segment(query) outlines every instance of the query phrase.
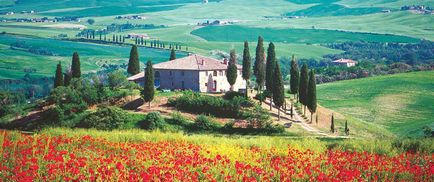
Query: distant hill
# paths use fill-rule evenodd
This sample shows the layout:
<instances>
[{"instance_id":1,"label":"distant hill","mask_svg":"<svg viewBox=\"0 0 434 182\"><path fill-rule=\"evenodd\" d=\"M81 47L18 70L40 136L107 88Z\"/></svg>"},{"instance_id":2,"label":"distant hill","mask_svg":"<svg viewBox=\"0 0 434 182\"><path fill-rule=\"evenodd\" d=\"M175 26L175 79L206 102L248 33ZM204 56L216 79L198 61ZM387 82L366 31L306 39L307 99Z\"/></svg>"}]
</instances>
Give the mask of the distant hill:
<instances>
[{"instance_id":1,"label":"distant hill","mask_svg":"<svg viewBox=\"0 0 434 182\"><path fill-rule=\"evenodd\" d=\"M404 137L409 136L422 136L422 127L427 126L434 128L434 123L432 118L434 118L434 79L434 71L428 72L419 72L382 76L374 77L362 79L336 82L317 86L318 102L323 106L337 111L347 116L356 118L366 122L374 124L391 132L391 134Z\"/></svg>"}]
</instances>

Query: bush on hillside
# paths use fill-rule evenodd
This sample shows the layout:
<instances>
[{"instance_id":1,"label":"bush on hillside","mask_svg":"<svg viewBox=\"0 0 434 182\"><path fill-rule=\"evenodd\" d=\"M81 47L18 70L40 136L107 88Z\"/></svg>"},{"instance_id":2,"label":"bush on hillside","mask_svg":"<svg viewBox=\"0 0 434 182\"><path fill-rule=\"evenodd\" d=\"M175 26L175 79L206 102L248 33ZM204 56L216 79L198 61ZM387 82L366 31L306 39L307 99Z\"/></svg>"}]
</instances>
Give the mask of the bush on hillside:
<instances>
[{"instance_id":1,"label":"bush on hillside","mask_svg":"<svg viewBox=\"0 0 434 182\"><path fill-rule=\"evenodd\" d=\"M127 120L128 120L126 113L122 109L115 107L101 107L103 108L98 108L98 110L97 111L86 116L83 119L77 126L77 127L86 128L93 128L101 130L110 130L122 128L124 124L128 122Z\"/></svg>"},{"instance_id":2,"label":"bush on hillside","mask_svg":"<svg viewBox=\"0 0 434 182\"><path fill-rule=\"evenodd\" d=\"M212 117L207 116L203 115L199 115L195 120L193 126L194 129L200 131L215 131L219 129L220 127L220 125L216 123Z\"/></svg>"},{"instance_id":3,"label":"bush on hillside","mask_svg":"<svg viewBox=\"0 0 434 182\"><path fill-rule=\"evenodd\" d=\"M140 126L144 129L154 130L155 129L164 129L167 125L164 119L159 112L152 112L148 114L147 114L145 118L141 123Z\"/></svg>"},{"instance_id":4,"label":"bush on hillside","mask_svg":"<svg viewBox=\"0 0 434 182\"><path fill-rule=\"evenodd\" d=\"M245 94L240 92L231 91L227 92L226 92L224 96L222 97L227 100L231 100L235 97L245 97Z\"/></svg>"},{"instance_id":5,"label":"bush on hillside","mask_svg":"<svg viewBox=\"0 0 434 182\"><path fill-rule=\"evenodd\" d=\"M192 123L191 122L179 112L175 112L171 113L171 118L166 120L170 124L183 126L187 126Z\"/></svg>"},{"instance_id":6,"label":"bush on hillside","mask_svg":"<svg viewBox=\"0 0 434 182\"><path fill-rule=\"evenodd\" d=\"M220 97L209 96L207 95L203 95L189 91L177 98L173 99L169 99L169 105L175 107L179 110L195 113L204 114L208 114L219 117L227 117L238 118L244 102L240 99L226 100Z\"/></svg>"},{"instance_id":7,"label":"bush on hillside","mask_svg":"<svg viewBox=\"0 0 434 182\"><path fill-rule=\"evenodd\" d=\"M266 126L270 121L270 116L268 112L260 106L258 105L257 105L252 109L250 109L243 112L242 117L246 119L248 121L249 127L256 128L262 128Z\"/></svg>"}]
</instances>

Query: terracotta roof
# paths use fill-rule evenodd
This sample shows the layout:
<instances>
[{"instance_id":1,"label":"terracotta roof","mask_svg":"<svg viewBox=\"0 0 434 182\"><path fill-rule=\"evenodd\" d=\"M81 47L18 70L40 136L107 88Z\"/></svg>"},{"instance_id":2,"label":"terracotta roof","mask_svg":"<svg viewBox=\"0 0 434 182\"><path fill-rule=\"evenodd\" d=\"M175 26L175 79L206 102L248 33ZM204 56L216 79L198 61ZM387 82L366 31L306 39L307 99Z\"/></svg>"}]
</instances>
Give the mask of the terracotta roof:
<instances>
[{"instance_id":1,"label":"terracotta roof","mask_svg":"<svg viewBox=\"0 0 434 182\"><path fill-rule=\"evenodd\" d=\"M142 71L141 73L139 73L128 78L128 81L135 81L140 79L144 77L145 75L144 71L143 73Z\"/></svg>"},{"instance_id":2,"label":"terracotta roof","mask_svg":"<svg viewBox=\"0 0 434 182\"><path fill-rule=\"evenodd\" d=\"M356 63L358 62L350 59L341 59L333 61L333 63Z\"/></svg>"},{"instance_id":3,"label":"terracotta roof","mask_svg":"<svg viewBox=\"0 0 434 182\"><path fill-rule=\"evenodd\" d=\"M225 70L227 69L227 65L224 60L219 60L195 54L193 54L186 57L165 62L153 65L154 69L181 70L200 70L198 71L205 70ZM242 69L242 66L237 64L238 69Z\"/></svg>"},{"instance_id":4,"label":"terracotta roof","mask_svg":"<svg viewBox=\"0 0 434 182\"><path fill-rule=\"evenodd\" d=\"M153 65L154 70L195 70L199 71L220 70L226 70L227 68L227 64L225 64L225 60L219 60L195 54L193 54L186 57L173 60ZM143 78L145 74L146 73L142 72L140 73L132 76L127 79L130 81L135 81ZM238 70L239 70L243 69L241 65L237 64Z\"/></svg>"}]
</instances>

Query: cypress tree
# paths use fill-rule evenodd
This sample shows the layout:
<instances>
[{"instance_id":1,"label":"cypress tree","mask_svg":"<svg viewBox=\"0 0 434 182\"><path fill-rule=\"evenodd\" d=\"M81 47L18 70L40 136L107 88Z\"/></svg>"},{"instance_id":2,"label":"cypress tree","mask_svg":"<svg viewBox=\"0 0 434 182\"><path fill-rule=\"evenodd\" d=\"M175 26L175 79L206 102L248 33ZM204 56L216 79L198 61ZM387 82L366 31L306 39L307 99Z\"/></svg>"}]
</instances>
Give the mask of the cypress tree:
<instances>
[{"instance_id":1,"label":"cypress tree","mask_svg":"<svg viewBox=\"0 0 434 182\"><path fill-rule=\"evenodd\" d=\"M138 52L137 47L136 45L133 45L131 50L130 52L130 56L127 71L130 75L135 75L139 73L140 73L140 67L139 56Z\"/></svg>"},{"instance_id":2,"label":"cypress tree","mask_svg":"<svg viewBox=\"0 0 434 182\"><path fill-rule=\"evenodd\" d=\"M295 56L293 54L291 62L290 79L290 93L293 94L294 94L294 99L299 100L296 98L297 92L298 94L299 87L300 75L298 66L296 60Z\"/></svg>"},{"instance_id":3,"label":"cypress tree","mask_svg":"<svg viewBox=\"0 0 434 182\"><path fill-rule=\"evenodd\" d=\"M284 90L283 79L280 68L279 64L277 64L273 67L275 67L274 73L273 78L274 76L272 87L273 85L273 100L278 109L278 120L280 120L280 109L283 105L285 101Z\"/></svg>"},{"instance_id":4,"label":"cypress tree","mask_svg":"<svg viewBox=\"0 0 434 182\"><path fill-rule=\"evenodd\" d=\"M345 134L348 135L349 135L349 131L350 131L348 127L347 120L345 122Z\"/></svg>"},{"instance_id":5,"label":"cypress tree","mask_svg":"<svg viewBox=\"0 0 434 182\"><path fill-rule=\"evenodd\" d=\"M81 76L80 60L79 55L77 52L74 52L73 55L71 67L71 74L72 78L80 78Z\"/></svg>"},{"instance_id":6,"label":"cypress tree","mask_svg":"<svg viewBox=\"0 0 434 182\"><path fill-rule=\"evenodd\" d=\"M115 35L113 33L112 40L114 43L115 41Z\"/></svg>"},{"instance_id":7,"label":"cypress tree","mask_svg":"<svg viewBox=\"0 0 434 182\"><path fill-rule=\"evenodd\" d=\"M99 31L99 39L101 42L102 38L102 33L103 32Z\"/></svg>"},{"instance_id":8,"label":"cypress tree","mask_svg":"<svg viewBox=\"0 0 434 182\"><path fill-rule=\"evenodd\" d=\"M316 82L314 70L312 69L310 72L308 88L307 101L307 106L311 114L311 122L313 121L312 118L313 113L315 113L317 108L316 88Z\"/></svg>"},{"instance_id":9,"label":"cypress tree","mask_svg":"<svg viewBox=\"0 0 434 182\"><path fill-rule=\"evenodd\" d=\"M308 67L306 63L302 66L300 77L299 90L299 97L300 103L304 105L304 114L305 114L307 102L308 101L307 99L308 81L309 81L308 74Z\"/></svg>"},{"instance_id":10,"label":"cypress tree","mask_svg":"<svg viewBox=\"0 0 434 182\"><path fill-rule=\"evenodd\" d=\"M63 80L63 76L62 69L60 61L57 65L56 72L54 80L54 88L56 88L60 86L63 86L64 82Z\"/></svg>"},{"instance_id":11,"label":"cypress tree","mask_svg":"<svg viewBox=\"0 0 434 182\"><path fill-rule=\"evenodd\" d=\"M251 75L251 58L248 43L246 40L244 43L243 60L242 78L245 80L246 80L246 98L248 98L248 88Z\"/></svg>"},{"instance_id":12,"label":"cypress tree","mask_svg":"<svg viewBox=\"0 0 434 182\"><path fill-rule=\"evenodd\" d=\"M267 52L266 72L266 76L265 80L266 90L270 99L270 110L272 110L273 96L273 88L274 80L273 82L275 68L276 62L275 47L273 43L271 42L269 45Z\"/></svg>"},{"instance_id":13,"label":"cypress tree","mask_svg":"<svg viewBox=\"0 0 434 182\"><path fill-rule=\"evenodd\" d=\"M170 56L170 60L175 60L176 58L176 53L174 49L172 49L171 52Z\"/></svg>"},{"instance_id":14,"label":"cypress tree","mask_svg":"<svg viewBox=\"0 0 434 182\"><path fill-rule=\"evenodd\" d=\"M334 133L335 132L334 119L334 115L332 112L331 123L331 132Z\"/></svg>"},{"instance_id":15,"label":"cypress tree","mask_svg":"<svg viewBox=\"0 0 434 182\"><path fill-rule=\"evenodd\" d=\"M95 39L95 31L93 31L92 34L92 39Z\"/></svg>"},{"instance_id":16,"label":"cypress tree","mask_svg":"<svg viewBox=\"0 0 434 182\"><path fill-rule=\"evenodd\" d=\"M258 92L260 94L261 91L264 84L265 78L265 62L264 64L265 58L265 54L263 44L263 39L260 35L258 38L258 41L256 49L256 54L254 66L254 74L256 78L256 80Z\"/></svg>"},{"instance_id":17,"label":"cypress tree","mask_svg":"<svg viewBox=\"0 0 434 182\"><path fill-rule=\"evenodd\" d=\"M67 72L69 73L65 73L64 76L64 84L63 85L65 86L69 86L72 78L71 73Z\"/></svg>"},{"instance_id":18,"label":"cypress tree","mask_svg":"<svg viewBox=\"0 0 434 182\"><path fill-rule=\"evenodd\" d=\"M104 35L104 41L107 41L106 35Z\"/></svg>"},{"instance_id":19,"label":"cypress tree","mask_svg":"<svg viewBox=\"0 0 434 182\"><path fill-rule=\"evenodd\" d=\"M155 90L154 85L154 72L152 64L153 63L149 60L146 65L145 72L144 88L141 94L141 95L145 102L149 102L148 103L149 108L151 108L151 102L154 98Z\"/></svg>"},{"instance_id":20,"label":"cypress tree","mask_svg":"<svg viewBox=\"0 0 434 182\"><path fill-rule=\"evenodd\" d=\"M144 39L145 38L141 37L141 45L145 44L144 43Z\"/></svg>"},{"instance_id":21,"label":"cypress tree","mask_svg":"<svg viewBox=\"0 0 434 182\"><path fill-rule=\"evenodd\" d=\"M230 86L230 91L234 91L233 86L236 82L237 76L236 56L235 50L231 50L230 53L230 58L227 69L226 73L227 81L229 82Z\"/></svg>"}]
</instances>

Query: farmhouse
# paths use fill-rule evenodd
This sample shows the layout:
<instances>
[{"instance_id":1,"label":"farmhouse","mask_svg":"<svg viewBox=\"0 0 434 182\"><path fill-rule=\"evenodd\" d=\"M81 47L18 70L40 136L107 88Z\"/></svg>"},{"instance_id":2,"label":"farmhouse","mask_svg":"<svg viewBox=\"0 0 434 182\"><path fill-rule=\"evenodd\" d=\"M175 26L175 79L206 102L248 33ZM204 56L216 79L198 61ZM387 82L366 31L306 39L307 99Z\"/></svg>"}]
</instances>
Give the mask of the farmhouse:
<instances>
[{"instance_id":1,"label":"farmhouse","mask_svg":"<svg viewBox=\"0 0 434 182\"><path fill-rule=\"evenodd\" d=\"M226 71L228 64L228 59L219 60L194 54L192 54L186 57L153 65L155 72L155 85L157 88L171 90L192 90L198 92L225 92L231 89L226 77ZM242 66L237 64L238 70L238 76L234 87L234 91L239 91L244 89L246 84L241 76L242 70ZM144 80L144 72L142 72L127 79L134 82L135 82L143 86Z\"/></svg>"},{"instance_id":2,"label":"farmhouse","mask_svg":"<svg viewBox=\"0 0 434 182\"><path fill-rule=\"evenodd\" d=\"M343 59L336 60L332 62L337 65L342 65L347 67L351 67L356 66L357 63L358 62L350 59L345 59L341 58Z\"/></svg>"}]
</instances>

